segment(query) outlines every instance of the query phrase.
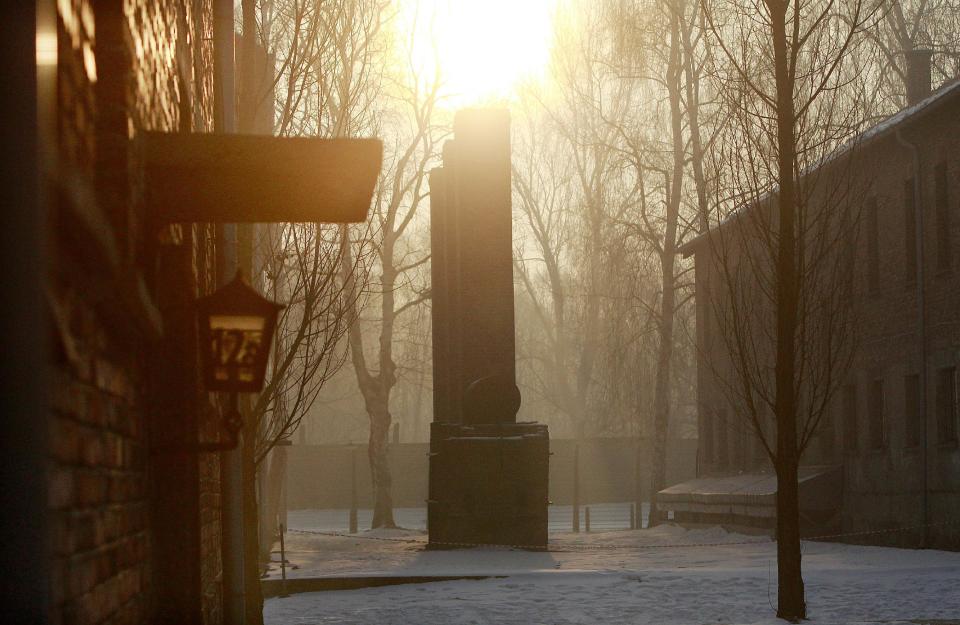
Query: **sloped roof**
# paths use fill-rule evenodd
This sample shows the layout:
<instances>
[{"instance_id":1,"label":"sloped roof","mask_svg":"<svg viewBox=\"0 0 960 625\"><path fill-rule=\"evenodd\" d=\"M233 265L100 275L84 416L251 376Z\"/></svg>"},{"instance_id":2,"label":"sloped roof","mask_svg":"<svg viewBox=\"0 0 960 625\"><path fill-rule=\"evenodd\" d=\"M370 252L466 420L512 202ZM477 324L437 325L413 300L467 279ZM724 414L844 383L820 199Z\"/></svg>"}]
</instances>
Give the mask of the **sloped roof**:
<instances>
[{"instance_id":1,"label":"sloped roof","mask_svg":"<svg viewBox=\"0 0 960 625\"><path fill-rule=\"evenodd\" d=\"M955 100L960 104L960 79L956 79L943 85L923 100L901 110L852 138L831 153L811 171L815 171L834 162L856 148L862 148L886 136L907 124L914 123L933 111ZM677 251L685 257L689 256L702 241L713 231L737 219L746 207L745 205L736 209L708 232L699 234L679 247ZM810 172L801 172L801 177Z\"/></svg>"},{"instance_id":2,"label":"sloped roof","mask_svg":"<svg viewBox=\"0 0 960 625\"><path fill-rule=\"evenodd\" d=\"M774 516L776 507L777 477L773 472L760 473L746 473L722 476L703 476L680 483L659 491L657 495L658 504L665 509L720 514L740 514L746 516ZM838 475L839 466L800 466L798 473L798 483L802 508L807 511L839 508L841 497Z\"/></svg>"}]
</instances>

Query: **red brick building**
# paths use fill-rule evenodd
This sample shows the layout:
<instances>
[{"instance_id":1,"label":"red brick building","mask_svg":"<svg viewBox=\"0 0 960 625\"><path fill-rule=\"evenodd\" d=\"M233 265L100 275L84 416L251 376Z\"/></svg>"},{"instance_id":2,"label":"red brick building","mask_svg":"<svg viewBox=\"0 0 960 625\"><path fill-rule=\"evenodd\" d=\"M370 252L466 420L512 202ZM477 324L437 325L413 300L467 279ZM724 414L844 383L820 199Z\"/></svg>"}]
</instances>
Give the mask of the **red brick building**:
<instances>
[{"instance_id":1,"label":"red brick building","mask_svg":"<svg viewBox=\"0 0 960 625\"><path fill-rule=\"evenodd\" d=\"M243 539L254 535L252 514L242 514L240 458L224 428L225 402L201 386L196 300L234 277L239 261L251 272L250 228L237 228L237 222L354 222L366 219L383 152L379 140L257 137L271 132L270 112L255 115L248 136L237 136L236 109L264 95L238 89L237 60L249 56L250 82L266 67L253 44L236 54L234 0L39 0L4 4L0 53L9 67L4 86L2 186L9 201L0 242L8 288L0 329L5 353L0 362L0 390L7 403L0 436L0 533L4 538L2 623L242 623L245 608L255 618L257 589L256 562L243 561ZM244 577L253 596L245 607Z\"/></svg>"},{"instance_id":2,"label":"red brick building","mask_svg":"<svg viewBox=\"0 0 960 625\"><path fill-rule=\"evenodd\" d=\"M874 532L850 540L908 546L960 547L960 467L958 385L960 362L960 82L953 81L930 93L928 64L925 89L912 89L912 105L860 135L849 147L807 177L843 182L861 208L846 267L856 337L852 365L841 373L842 383L801 462L801 507L808 506L806 519L821 515L814 525L839 533ZM668 508L690 519L772 527L774 481L763 477L770 474L769 460L725 387L737 378L726 346L717 336L716 310L726 308L717 247L704 235L683 248L686 255L695 255L699 368L700 481L665 490ZM813 212L844 210L828 192L814 191ZM722 227L739 230L744 227L736 218Z\"/></svg>"},{"instance_id":3,"label":"red brick building","mask_svg":"<svg viewBox=\"0 0 960 625\"><path fill-rule=\"evenodd\" d=\"M214 131L213 6L211 0L186 2L159 1L105 2L57 2L56 106L50 121L56 125L56 196L50 198L49 229L53 254L48 258L46 302L51 312L53 351L50 450L53 462L49 484L52 608L54 622L221 622L220 456L191 449L198 441L217 439L217 413L198 381L193 300L213 289L218 279L214 229L206 225L157 225L145 209L142 155L137 142L144 131L178 133Z\"/></svg>"},{"instance_id":4,"label":"red brick building","mask_svg":"<svg viewBox=\"0 0 960 625\"><path fill-rule=\"evenodd\" d=\"M10 3L3 17L12 30L2 52L14 70L5 103L20 117L5 122L4 186L16 189L12 222L4 240L5 254L17 253L25 271L17 280L3 334L19 341L20 369L4 360L5 395L16 398L4 434L4 525L19 571L9 583L2 622L125 623L151 622L222 623L220 455L197 451L197 443L220 438L216 399L201 390L197 368L194 299L220 282L215 228L205 225L161 225L147 210L141 137L146 130L173 133L212 132L219 104L214 96L213 1L69 0L65 2Z\"/></svg>"}]
</instances>

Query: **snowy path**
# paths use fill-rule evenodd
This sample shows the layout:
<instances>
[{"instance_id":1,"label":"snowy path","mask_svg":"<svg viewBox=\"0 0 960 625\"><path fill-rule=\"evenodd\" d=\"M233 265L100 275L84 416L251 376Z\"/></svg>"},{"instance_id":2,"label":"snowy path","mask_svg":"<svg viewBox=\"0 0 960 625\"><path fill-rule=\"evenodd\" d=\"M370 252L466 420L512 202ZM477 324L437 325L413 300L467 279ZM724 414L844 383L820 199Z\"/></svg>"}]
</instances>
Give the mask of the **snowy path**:
<instances>
[{"instance_id":1,"label":"snowy path","mask_svg":"<svg viewBox=\"0 0 960 625\"><path fill-rule=\"evenodd\" d=\"M501 550L422 551L423 532L405 530L371 533L366 535L414 541L409 543L292 533L288 535L289 559L299 567L291 576L500 574L509 577L476 581L459 581L306 594L266 601L265 616L267 624L487 624L703 624L707 623L750 624L783 623L772 616L776 598L774 544L765 538L726 533L719 529L685 530L674 526L651 530L551 535L551 548L563 551L541 553ZM810 623L905 623L915 619L960 619L960 553L903 550L824 543L804 543L804 565ZM670 545L743 542L752 544L686 547Z\"/></svg>"}]
</instances>

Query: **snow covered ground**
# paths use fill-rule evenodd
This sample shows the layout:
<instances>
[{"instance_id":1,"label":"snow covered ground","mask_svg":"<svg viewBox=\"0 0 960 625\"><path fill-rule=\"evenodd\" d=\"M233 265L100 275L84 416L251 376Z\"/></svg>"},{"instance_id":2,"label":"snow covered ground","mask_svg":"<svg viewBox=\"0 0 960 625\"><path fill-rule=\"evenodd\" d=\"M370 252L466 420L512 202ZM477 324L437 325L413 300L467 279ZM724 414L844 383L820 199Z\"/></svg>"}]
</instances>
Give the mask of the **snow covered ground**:
<instances>
[{"instance_id":1,"label":"snow covered ground","mask_svg":"<svg viewBox=\"0 0 960 625\"><path fill-rule=\"evenodd\" d=\"M366 531L357 537L333 537L297 530L287 534L288 559L298 568L288 571L290 576L425 575L490 575L496 578L301 594L266 601L264 618L268 624L484 624L489 623L518 624L781 624L774 616L776 601L775 544L765 537L732 534L718 528L688 530L670 525L650 530L551 535L551 553L489 549L424 551L425 535L419 530ZM804 543L804 571L811 624L909 623L960 620L960 553L907 550L809 542Z\"/></svg>"}]
</instances>

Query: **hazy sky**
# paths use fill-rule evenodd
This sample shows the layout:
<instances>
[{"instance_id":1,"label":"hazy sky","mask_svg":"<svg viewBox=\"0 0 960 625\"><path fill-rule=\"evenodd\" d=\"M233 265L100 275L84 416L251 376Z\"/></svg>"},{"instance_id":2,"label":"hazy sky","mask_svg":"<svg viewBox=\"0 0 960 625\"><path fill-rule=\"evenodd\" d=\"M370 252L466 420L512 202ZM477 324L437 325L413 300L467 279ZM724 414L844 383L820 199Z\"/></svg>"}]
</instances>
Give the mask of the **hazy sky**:
<instances>
[{"instance_id":1,"label":"hazy sky","mask_svg":"<svg viewBox=\"0 0 960 625\"><path fill-rule=\"evenodd\" d=\"M401 32L414 32L413 61L420 70L432 74L434 59L439 58L449 105L456 108L470 105L489 98L508 97L513 87L524 78L539 78L546 69L550 54L552 15L559 0L406 0L400 19L404 22Z\"/></svg>"}]
</instances>

